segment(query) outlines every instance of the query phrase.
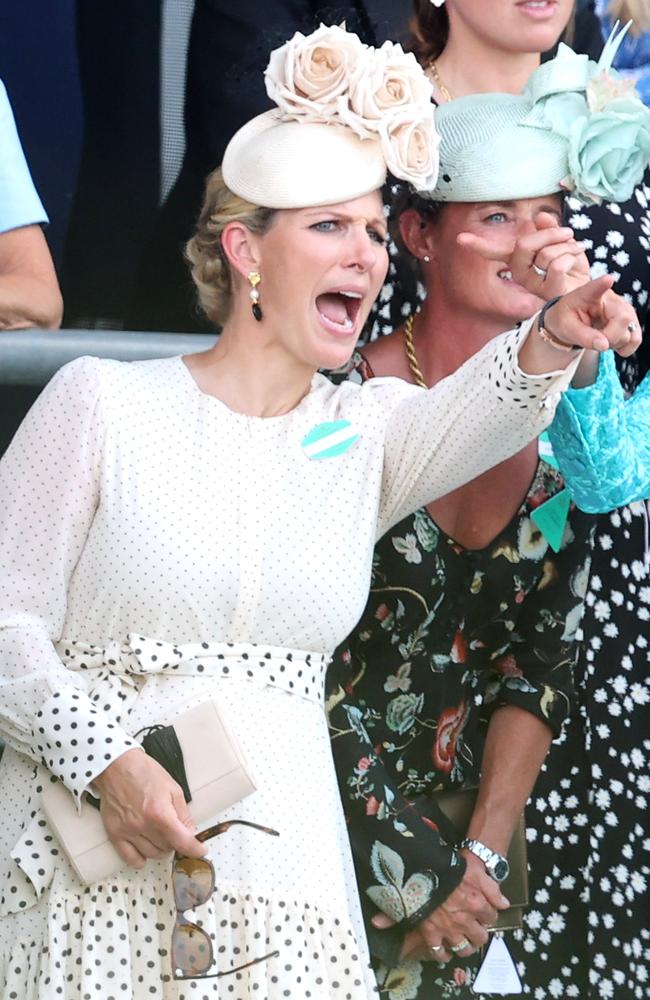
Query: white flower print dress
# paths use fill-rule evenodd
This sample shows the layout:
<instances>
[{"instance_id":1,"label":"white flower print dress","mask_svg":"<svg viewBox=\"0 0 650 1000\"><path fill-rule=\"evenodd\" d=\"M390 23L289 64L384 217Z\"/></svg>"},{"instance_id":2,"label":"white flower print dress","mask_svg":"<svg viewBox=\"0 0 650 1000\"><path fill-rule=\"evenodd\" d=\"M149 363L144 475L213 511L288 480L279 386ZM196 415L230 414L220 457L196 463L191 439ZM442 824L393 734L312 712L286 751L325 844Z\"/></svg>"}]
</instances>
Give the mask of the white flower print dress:
<instances>
[{"instance_id":1,"label":"white flower print dress","mask_svg":"<svg viewBox=\"0 0 650 1000\"><path fill-rule=\"evenodd\" d=\"M336 387L319 374L296 409L272 419L246 417L200 391L181 358L130 364L86 358L62 368L37 401L0 465L0 730L7 744L0 768L0 999L48 998L259 998L263 1000L365 1000L375 991L323 709L323 675L330 653L354 625L365 605L376 538L417 506L454 488L521 447L547 425L572 371L527 377L516 366L516 349L527 327L499 338L450 379L428 392L390 378ZM166 722L211 696L218 699L251 759L259 790L220 818L244 818L279 830L277 839L238 826L209 844L218 884L211 901L185 916L201 923L213 940L214 972L224 972L274 950L279 956L230 976L176 982L168 953L175 918L168 861L151 862L141 871L125 869L103 884L86 887L78 881L40 813L40 789L56 775L77 799L109 763L135 744L134 734L145 726ZM308 432L336 421L329 447L303 447ZM346 449L336 446L336 432L354 442Z\"/></svg>"}]
</instances>

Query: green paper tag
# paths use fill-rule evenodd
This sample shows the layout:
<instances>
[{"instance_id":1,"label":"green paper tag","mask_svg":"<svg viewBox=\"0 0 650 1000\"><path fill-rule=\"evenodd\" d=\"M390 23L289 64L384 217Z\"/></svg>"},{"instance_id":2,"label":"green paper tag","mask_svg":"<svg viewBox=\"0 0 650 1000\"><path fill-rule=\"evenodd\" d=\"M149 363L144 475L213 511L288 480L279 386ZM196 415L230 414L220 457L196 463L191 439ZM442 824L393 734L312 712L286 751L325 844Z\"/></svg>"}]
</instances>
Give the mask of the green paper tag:
<instances>
[{"instance_id":1,"label":"green paper tag","mask_svg":"<svg viewBox=\"0 0 650 1000\"><path fill-rule=\"evenodd\" d=\"M569 491L565 488L535 509L530 515L531 519L547 540L554 552L559 553L568 517L571 500Z\"/></svg>"}]
</instances>

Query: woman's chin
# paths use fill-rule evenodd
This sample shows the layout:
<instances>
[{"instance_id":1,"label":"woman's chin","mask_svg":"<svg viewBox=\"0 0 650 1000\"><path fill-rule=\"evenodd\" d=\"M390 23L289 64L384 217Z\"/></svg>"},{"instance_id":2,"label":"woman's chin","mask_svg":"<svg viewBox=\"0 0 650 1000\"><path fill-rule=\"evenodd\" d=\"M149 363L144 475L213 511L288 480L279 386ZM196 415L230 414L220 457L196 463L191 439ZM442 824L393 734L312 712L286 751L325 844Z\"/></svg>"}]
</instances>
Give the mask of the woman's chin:
<instances>
[{"instance_id":1,"label":"woman's chin","mask_svg":"<svg viewBox=\"0 0 650 1000\"><path fill-rule=\"evenodd\" d=\"M509 318L511 322L517 322L530 317L536 313L543 307L545 300L529 293L522 288L514 289L509 290L507 309L503 312Z\"/></svg>"}]
</instances>

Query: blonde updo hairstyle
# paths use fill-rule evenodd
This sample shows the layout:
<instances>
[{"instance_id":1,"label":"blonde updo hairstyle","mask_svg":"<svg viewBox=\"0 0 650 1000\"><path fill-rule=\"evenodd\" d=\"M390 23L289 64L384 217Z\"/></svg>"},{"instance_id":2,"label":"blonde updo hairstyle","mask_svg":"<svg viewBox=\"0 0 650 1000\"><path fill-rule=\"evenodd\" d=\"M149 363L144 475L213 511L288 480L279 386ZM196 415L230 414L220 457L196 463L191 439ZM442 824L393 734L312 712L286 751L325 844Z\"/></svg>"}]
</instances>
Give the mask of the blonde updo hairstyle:
<instances>
[{"instance_id":1,"label":"blonde updo hairstyle","mask_svg":"<svg viewBox=\"0 0 650 1000\"><path fill-rule=\"evenodd\" d=\"M234 194L224 183L221 170L217 169L209 175L206 185L205 195L195 234L188 242L185 249L185 256L190 265L192 277L197 290L200 307L211 322L220 327L226 322L231 310L234 288L232 270L223 249L221 238L228 223L239 222L256 235L263 235L271 228L277 210L256 206Z\"/></svg>"}]
</instances>

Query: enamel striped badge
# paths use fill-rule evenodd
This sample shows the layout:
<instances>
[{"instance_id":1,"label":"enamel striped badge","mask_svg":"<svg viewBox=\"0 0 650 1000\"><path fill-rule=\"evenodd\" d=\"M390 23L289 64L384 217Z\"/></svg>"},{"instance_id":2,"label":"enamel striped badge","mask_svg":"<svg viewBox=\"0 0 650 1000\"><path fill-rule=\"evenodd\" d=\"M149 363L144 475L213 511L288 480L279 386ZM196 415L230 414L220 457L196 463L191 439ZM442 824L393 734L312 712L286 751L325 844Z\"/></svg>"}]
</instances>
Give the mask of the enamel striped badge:
<instances>
[{"instance_id":1,"label":"enamel striped badge","mask_svg":"<svg viewBox=\"0 0 650 1000\"><path fill-rule=\"evenodd\" d=\"M337 420L322 423L313 428L302 440L301 445L308 458L313 459L322 459L338 457L350 449L356 442L360 436L349 420Z\"/></svg>"}]
</instances>

